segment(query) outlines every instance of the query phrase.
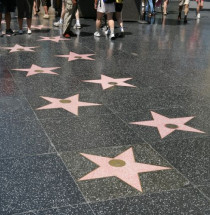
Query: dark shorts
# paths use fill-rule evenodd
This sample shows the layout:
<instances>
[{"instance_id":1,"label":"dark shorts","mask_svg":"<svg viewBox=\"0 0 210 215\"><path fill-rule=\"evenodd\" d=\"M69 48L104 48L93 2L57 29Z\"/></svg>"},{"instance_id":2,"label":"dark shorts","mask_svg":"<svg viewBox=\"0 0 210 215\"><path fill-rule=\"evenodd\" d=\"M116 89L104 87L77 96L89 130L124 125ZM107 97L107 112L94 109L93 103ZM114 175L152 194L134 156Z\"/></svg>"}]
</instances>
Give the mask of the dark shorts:
<instances>
[{"instance_id":1,"label":"dark shorts","mask_svg":"<svg viewBox=\"0 0 210 215\"><path fill-rule=\"evenodd\" d=\"M123 6L123 4L119 3L115 3L115 11L118 12L122 12Z\"/></svg>"},{"instance_id":2,"label":"dark shorts","mask_svg":"<svg viewBox=\"0 0 210 215\"><path fill-rule=\"evenodd\" d=\"M18 14L18 18L28 18L28 19L32 18L32 16L33 4L34 0L17 0L16 3L17 1Z\"/></svg>"},{"instance_id":3,"label":"dark shorts","mask_svg":"<svg viewBox=\"0 0 210 215\"><path fill-rule=\"evenodd\" d=\"M42 2L42 6L52 7L51 6L51 0L41 0Z\"/></svg>"},{"instance_id":4,"label":"dark shorts","mask_svg":"<svg viewBox=\"0 0 210 215\"><path fill-rule=\"evenodd\" d=\"M13 12L15 11L16 4L16 0L0 0L0 13L4 13Z\"/></svg>"}]
</instances>

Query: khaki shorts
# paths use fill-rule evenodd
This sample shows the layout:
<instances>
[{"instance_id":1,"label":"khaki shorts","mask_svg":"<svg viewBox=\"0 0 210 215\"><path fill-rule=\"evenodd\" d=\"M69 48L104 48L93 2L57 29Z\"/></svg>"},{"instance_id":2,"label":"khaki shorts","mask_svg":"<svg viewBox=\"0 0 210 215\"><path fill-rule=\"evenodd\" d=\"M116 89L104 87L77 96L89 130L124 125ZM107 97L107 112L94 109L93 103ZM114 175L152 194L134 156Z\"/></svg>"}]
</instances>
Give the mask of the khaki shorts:
<instances>
[{"instance_id":1,"label":"khaki shorts","mask_svg":"<svg viewBox=\"0 0 210 215\"><path fill-rule=\"evenodd\" d=\"M179 0L179 6L188 5L189 5L190 1L191 0Z\"/></svg>"}]
</instances>

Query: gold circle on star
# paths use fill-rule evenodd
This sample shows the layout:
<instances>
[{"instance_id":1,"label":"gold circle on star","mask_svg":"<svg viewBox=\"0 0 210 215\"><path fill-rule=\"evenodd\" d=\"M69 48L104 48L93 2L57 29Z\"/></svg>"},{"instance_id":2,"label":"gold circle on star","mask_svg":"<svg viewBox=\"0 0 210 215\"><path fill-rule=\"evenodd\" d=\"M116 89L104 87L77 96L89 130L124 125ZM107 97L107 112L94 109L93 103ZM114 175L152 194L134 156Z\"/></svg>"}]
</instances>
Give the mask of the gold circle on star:
<instances>
[{"instance_id":1,"label":"gold circle on star","mask_svg":"<svg viewBox=\"0 0 210 215\"><path fill-rule=\"evenodd\" d=\"M24 51L24 49L23 48L19 48L16 50L20 51Z\"/></svg>"},{"instance_id":2,"label":"gold circle on star","mask_svg":"<svg viewBox=\"0 0 210 215\"><path fill-rule=\"evenodd\" d=\"M71 103L71 100L68 100L64 99L59 101L62 103L66 103L64 104Z\"/></svg>"},{"instance_id":3,"label":"gold circle on star","mask_svg":"<svg viewBox=\"0 0 210 215\"><path fill-rule=\"evenodd\" d=\"M118 159L113 159L109 161L109 165L113 166L114 167L122 167L126 165L126 162L122 160Z\"/></svg>"},{"instance_id":4,"label":"gold circle on star","mask_svg":"<svg viewBox=\"0 0 210 215\"><path fill-rule=\"evenodd\" d=\"M80 56L75 56L75 58L79 59L83 58Z\"/></svg>"},{"instance_id":5,"label":"gold circle on star","mask_svg":"<svg viewBox=\"0 0 210 215\"><path fill-rule=\"evenodd\" d=\"M35 72L40 73L44 72L44 70L35 70Z\"/></svg>"},{"instance_id":6,"label":"gold circle on star","mask_svg":"<svg viewBox=\"0 0 210 215\"><path fill-rule=\"evenodd\" d=\"M165 127L171 129L177 129L178 127L178 125L174 124L166 124Z\"/></svg>"},{"instance_id":7,"label":"gold circle on star","mask_svg":"<svg viewBox=\"0 0 210 215\"><path fill-rule=\"evenodd\" d=\"M113 85L113 86L119 84L116 82L108 82L108 84Z\"/></svg>"}]
</instances>

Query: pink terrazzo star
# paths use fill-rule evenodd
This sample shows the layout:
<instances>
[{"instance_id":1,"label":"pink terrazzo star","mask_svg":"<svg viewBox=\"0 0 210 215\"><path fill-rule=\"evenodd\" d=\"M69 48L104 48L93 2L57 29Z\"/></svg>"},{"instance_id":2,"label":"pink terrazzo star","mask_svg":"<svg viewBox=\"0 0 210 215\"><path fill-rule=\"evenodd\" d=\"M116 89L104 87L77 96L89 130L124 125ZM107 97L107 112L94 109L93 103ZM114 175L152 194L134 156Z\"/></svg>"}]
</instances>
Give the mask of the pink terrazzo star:
<instances>
[{"instance_id":1,"label":"pink terrazzo star","mask_svg":"<svg viewBox=\"0 0 210 215\"><path fill-rule=\"evenodd\" d=\"M39 48L37 47L24 47L17 44L13 47L1 47L4 49L10 49L10 54L12 52L27 51L31 52L35 52L35 51L31 49L35 48Z\"/></svg>"},{"instance_id":2,"label":"pink terrazzo star","mask_svg":"<svg viewBox=\"0 0 210 215\"><path fill-rule=\"evenodd\" d=\"M72 61L81 59L88 60L96 60L89 57L90 56L95 55L93 54L79 54L72 52L70 52L69 55L55 55L58 57L65 57L63 58L67 57L68 59L68 61Z\"/></svg>"},{"instance_id":3,"label":"pink terrazzo star","mask_svg":"<svg viewBox=\"0 0 210 215\"><path fill-rule=\"evenodd\" d=\"M49 28L49 27L42 25L32 25L31 28L34 29L39 29L40 30L44 28Z\"/></svg>"},{"instance_id":4,"label":"pink terrazzo star","mask_svg":"<svg viewBox=\"0 0 210 215\"><path fill-rule=\"evenodd\" d=\"M37 110L49 109L53 109L62 108L76 115L78 115L78 107L85 106L97 106L102 104L91 103L81 102L79 100L79 94L63 99L54 98L46 97L41 97L44 99L50 102L51 102L51 104L38 108Z\"/></svg>"},{"instance_id":5,"label":"pink terrazzo star","mask_svg":"<svg viewBox=\"0 0 210 215\"><path fill-rule=\"evenodd\" d=\"M165 137L176 130L180 130L192 132L205 133L205 132L195 129L184 124L187 122L194 118L195 117L191 117L173 118L168 118L164 116L151 111L151 113L153 117L154 120L148 121L133 122L129 124L143 125L146 126L157 127L158 130L160 134L161 138L163 138Z\"/></svg>"},{"instance_id":6,"label":"pink terrazzo star","mask_svg":"<svg viewBox=\"0 0 210 215\"><path fill-rule=\"evenodd\" d=\"M79 181L86 180L102 178L111 177L116 177L123 181L134 188L142 192L142 189L139 176L138 173L150 172L154 171L167 170L172 168L166 167L153 165L141 163L136 163L135 160L132 147L131 149L130 147L129 149L117 156L113 158L99 156L88 154L81 153L81 156L82 155L93 162L99 166L98 168L89 173L85 176L79 179Z\"/></svg>"},{"instance_id":7,"label":"pink terrazzo star","mask_svg":"<svg viewBox=\"0 0 210 215\"><path fill-rule=\"evenodd\" d=\"M51 37L45 37L41 36L42 39L38 40L39 41L50 41L58 43L59 41L64 40L70 40L68 39L59 37L61 36Z\"/></svg>"},{"instance_id":8,"label":"pink terrazzo star","mask_svg":"<svg viewBox=\"0 0 210 215\"><path fill-rule=\"evenodd\" d=\"M103 89L106 90L104 89L110 88L114 86L121 86L132 87L136 87L127 83L124 82L133 78L126 78L116 79L103 75L101 75L101 79L99 80L84 80L84 82L96 83L101 84Z\"/></svg>"},{"instance_id":9,"label":"pink terrazzo star","mask_svg":"<svg viewBox=\"0 0 210 215\"><path fill-rule=\"evenodd\" d=\"M61 67L54 67L46 68L40 67L36 65L32 64L31 68L25 69L13 69L11 70L20 71L24 71L28 72L26 76L26 77L39 74L45 74L43 73L47 74L58 75L57 73L50 71L53 70L60 68Z\"/></svg>"}]
</instances>

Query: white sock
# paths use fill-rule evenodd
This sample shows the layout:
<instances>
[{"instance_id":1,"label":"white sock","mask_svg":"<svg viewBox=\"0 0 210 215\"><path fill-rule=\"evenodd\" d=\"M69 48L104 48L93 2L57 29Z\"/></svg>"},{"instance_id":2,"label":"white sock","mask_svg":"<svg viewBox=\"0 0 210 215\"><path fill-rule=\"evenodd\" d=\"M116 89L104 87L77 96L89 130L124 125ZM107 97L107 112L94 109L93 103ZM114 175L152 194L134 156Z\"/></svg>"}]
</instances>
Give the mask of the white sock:
<instances>
[{"instance_id":1,"label":"white sock","mask_svg":"<svg viewBox=\"0 0 210 215\"><path fill-rule=\"evenodd\" d=\"M80 20L78 18L76 21L77 26L78 25L80 25Z\"/></svg>"},{"instance_id":2,"label":"white sock","mask_svg":"<svg viewBox=\"0 0 210 215\"><path fill-rule=\"evenodd\" d=\"M114 28L110 28L111 34L114 34Z\"/></svg>"},{"instance_id":3,"label":"white sock","mask_svg":"<svg viewBox=\"0 0 210 215\"><path fill-rule=\"evenodd\" d=\"M120 27L120 31L123 32L124 32L124 28L122 27Z\"/></svg>"},{"instance_id":4,"label":"white sock","mask_svg":"<svg viewBox=\"0 0 210 215\"><path fill-rule=\"evenodd\" d=\"M63 19L61 17L59 21L61 23L63 23Z\"/></svg>"}]
</instances>

